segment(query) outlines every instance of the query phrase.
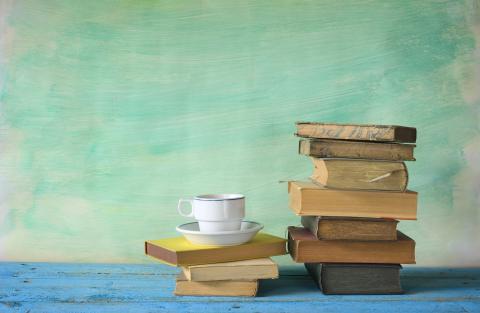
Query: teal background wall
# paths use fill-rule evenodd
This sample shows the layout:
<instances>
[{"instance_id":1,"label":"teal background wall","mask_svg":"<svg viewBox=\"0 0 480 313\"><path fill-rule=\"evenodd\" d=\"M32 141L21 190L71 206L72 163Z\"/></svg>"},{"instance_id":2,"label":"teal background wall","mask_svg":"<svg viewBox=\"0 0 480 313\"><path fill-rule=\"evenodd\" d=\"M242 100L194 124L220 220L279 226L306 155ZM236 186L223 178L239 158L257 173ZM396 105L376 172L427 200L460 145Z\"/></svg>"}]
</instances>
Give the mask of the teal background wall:
<instances>
[{"instance_id":1,"label":"teal background wall","mask_svg":"<svg viewBox=\"0 0 480 313\"><path fill-rule=\"evenodd\" d=\"M72 261L77 262L145 262L142 240L175 235L175 226L186 221L176 213L177 198L203 193L234 192L247 194L248 218L264 223L266 231L283 236L286 226L299 224L299 219L288 209L286 185L277 181L307 178L311 170L310 160L297 154L293 123L298 120L408 125L418 127L417 161L409 163L411 189L420 192L418 222L400 222L400 229L417 240L417 257L419 265L480 265L480 122L480 24L479 1L174 1L18 1L0 0L0 260Z\"/></svg>"}]
</instances>

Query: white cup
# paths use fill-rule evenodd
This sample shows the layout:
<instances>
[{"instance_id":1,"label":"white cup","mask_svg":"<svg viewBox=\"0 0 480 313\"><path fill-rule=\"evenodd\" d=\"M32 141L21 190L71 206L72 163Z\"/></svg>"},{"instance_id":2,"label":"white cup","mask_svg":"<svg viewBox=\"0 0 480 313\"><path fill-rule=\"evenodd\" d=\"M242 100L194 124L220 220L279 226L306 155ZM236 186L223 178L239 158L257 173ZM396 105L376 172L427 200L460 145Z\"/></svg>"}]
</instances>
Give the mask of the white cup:
<instances>
[{"instance_id":1,"label":"white cup","mask_svg":"<svg viewBox=\"0 0 480 313\"><path fill-rule=\"evenodd\" d=\"M245 196L240 194L208 194L186 199L180 199L178 205L178 211L180 215L187 217L193 217L199 222L199 228L201 232L208 232L231 231L240 230L242 221L245 215ZM189 204L191 208L190 212L184 212L184 204Z\"/></svg>"}]
</instances>

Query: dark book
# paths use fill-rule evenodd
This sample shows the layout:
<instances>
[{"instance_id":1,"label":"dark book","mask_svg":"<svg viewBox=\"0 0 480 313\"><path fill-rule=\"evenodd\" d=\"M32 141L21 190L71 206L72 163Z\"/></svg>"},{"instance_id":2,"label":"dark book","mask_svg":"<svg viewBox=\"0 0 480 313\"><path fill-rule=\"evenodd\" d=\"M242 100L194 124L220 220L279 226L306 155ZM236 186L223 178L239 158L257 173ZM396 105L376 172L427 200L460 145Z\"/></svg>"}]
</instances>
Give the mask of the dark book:
<instances>
[{"instance_id":1,"label":"dark book","mask_svg":"<svg viewBox=\"0 0 480 313\"><path fill-rule=\"evenodd\" d=\"M334 159L326 159L312 158L314 169L311 179L314 182L331 189L354 190L370 190L393 191L402 192L406 190L408 179L408 174L406 166L404 162L400 162L372 160Z\"/></svg>"},{"instance_id":2,"label":"dark book","mask_svg":"<svg viewBox=\"0 0 480 313\"><path fill-rule=\"evenodd\" d=\"M398 221L393 219L356 218L354 217L331 217L309 216L301 216L301 224L311 232L317 239L334 240L397 240L397 232L396 228Z\"/></svg>"},{"instance_id":3,"label":"dark book","mask_svg":"<svg viewBox=\"0 0 480 313\"><path fill-rule=\"evenodd\" d=\"M400 282L400 275L401 265L397 264L334 264L306 263L305 266L312 277L323 293L328 294L399 294L403 293Z\"/></svg>"},{"instance_id":4,"label":"dark book","mask_svg":"<svg viewBox=\"0 0 480 313\"><path fill-rule=\"evenodd\" d=\"M368 141L393 142L416 143L416 128L410 127L391 125L377 125L355 124L318 123L314 122L296 122L297 132L297 136L303 137L325 139L334 139L349 140Z\"/></svg>"},{"instance_id":5,"label":"dark book","mask_svg":"<svg viewBox=\"0 0 480 313\"><path fill-rule=\"evenodd\" d=\"M298 263L371 263L380 264L384 263L391 264L415 264L415 241L397 230L397 240L391 241L339 240L319 240L306 228L289 226L288 229L288 250L293 260Z\"/></svg>"},{"instance_id":6,"label":"dark book","mask_svg":"<svg viewBox=\"0 0 480 313\"><path fill-rule=\"evenodd\" d=\"M320 158L337 158L360 159L395 161L414 161L414 151L415 145L411 144L398 144L386 143L364 142L359 142L336 140L325 140L317 139L315 140L300 140L299 145L299 153L308 156Z\"/></svg>"}]
</instances>

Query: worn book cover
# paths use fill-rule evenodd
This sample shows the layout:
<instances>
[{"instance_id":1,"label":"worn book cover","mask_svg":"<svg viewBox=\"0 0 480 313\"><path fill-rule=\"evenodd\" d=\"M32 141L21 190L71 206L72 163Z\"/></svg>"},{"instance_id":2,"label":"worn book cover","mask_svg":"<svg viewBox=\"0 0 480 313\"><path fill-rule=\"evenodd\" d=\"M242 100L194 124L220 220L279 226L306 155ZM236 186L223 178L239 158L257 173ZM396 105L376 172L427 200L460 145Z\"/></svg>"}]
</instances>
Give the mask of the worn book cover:
<instances>
[{"instance_id":1,"label":"worn book cover","mask_svg":"<svg viewBox=\"0 0 480 313\"><path fill-rule=\"evenodd\" d=\"M186 279L183 273L181 273L177 276L174 294L180 296L248 296L252 297L257 294L259 285L257 280L235 280L213 281L205 281L201 282L195 281L190 281Z\"/></svg>"},{"instance_id":2,"label":"worn book cover","mask_svg":"<svg viewBox=\"0 0 480 313\"><path fill-rule=\"evenodd\" d=\"M302 216L334 216L357 217L384 218L404 220L415 220L417 209L417 193L412 191L399 192L353 190L345 190L329 189L310 182L291 181L288 185L289 199L289 205L295 214Z\"/></svg>"},{"instance_id":3,"label":"worn book cover","mask_svg":"<svg viewBox=\"0 0 480 313\"><path fill-rule=\"evenodd\" d=\"M331 217L309 216L301 216L301 224L319 239L332 240L397 240L397 220L389 219L360 218L350 217Z\"/></svg>"},{"instance_id":4,"label":"worn book cover","mask_svg":"<svg viewBox=\"0 0 480 313\"><path fill-rule=\"evenodd\" d=\"M368 190L391 191L402 192L406 190L408 179L408 172L404 162L366 160L344 159L326 159L312 158L314 169L311 178L312 181L327 188L333 189L356 190Z\"/></svg>"},{"instance_id":5,"label":"worn book cover","mask_svg":"<svg viewBox=\"0 0 480 313\"><path fill-rule=\"evenodd\" d=\"M400 276L401 264L334 264L306 263L305 266L312 277L323 293L328 294L399 294L403 293L400 281Z\"/></svg>"},{"instance_id":6,"label":"worn book cover","mask_svg":"<svg viewBox=\"0 0 480 313\"><path fill-rule=\"evenodd\" d=\"M313 140L299 140L299 153L307 156L321 158L336 158L359 159L383 160L390 161L414 161L414 151L415 145L411 144L373 143L375 142L359 142L336 140L326 140L317 139Z\"/></svg>"},{"instance_id":7,"label":"worn book cover","mask_svg":"<svg viewBox=\"0 0 480 313\"><path fill-rule=\"evenodd\" d=\"M267 257L286 254L286 239L264 233L258 233L252 240L244 244L233 246L217 246L195 245L186 240L183 236L156 240L147 240L145 243L145 253L150 256L170 265L192 265L227 262Z\"/></svg>"},{"instance_id":8,"label":"worn book cover","mask_svg":"<svg viewBox=\"0 0 480 313\"><path fill-rule=\"evenodd\" d=\"M298 263L369 263L408 264L415 264L415 241L397 230L397 240L391 241L332 240L318 240L309 230L302 227L291 227L288 227L288 246L289 252L293 260Z\"/></svg>"},{"instance_id":9,"label":"worn book cover","mask_svg":"<svg viewBox=\"0 0 480 313\"><path fill-rule=\"evenodd\" d=\"M198 265L182 266L182 270L187 280L198 281L238 280L250 279L254 280L261 279L273 279L278 278L279 273L277 264L269 258L262 258L260 259L254 259L241 261L207 264Z\"/></svg>"},{"instance_id":10,"label":"worn book cover","mask_svg":"<svg viewBox=\"0 0 480 313\"><path fill-rule=\"evenodd\" d=\"M345 140L368 141L393 142L416 143L416 128L403 126L391 125L379 125L357 124L320 123L318 122L296 122L297 131L296 135L303 137L326 139L338 139Z\"/></svg>"}]
</instances>

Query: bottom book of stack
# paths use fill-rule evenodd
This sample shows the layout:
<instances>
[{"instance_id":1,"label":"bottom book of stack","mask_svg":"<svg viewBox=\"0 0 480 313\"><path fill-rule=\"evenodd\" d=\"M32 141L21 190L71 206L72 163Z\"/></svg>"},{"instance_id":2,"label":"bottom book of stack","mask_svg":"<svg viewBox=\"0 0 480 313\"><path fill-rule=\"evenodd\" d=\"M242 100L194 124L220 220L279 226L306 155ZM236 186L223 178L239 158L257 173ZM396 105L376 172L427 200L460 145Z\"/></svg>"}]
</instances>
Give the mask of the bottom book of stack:
<instances>
[{"instance_id":1,"label":"bottom book of stack","mask_svg":"<svg viewBox=\"0 0 480 313\"><path fill-rule=\"evenodd\" d=\"M403 293L400 282L400 273L401 265L397 264L334 264L306 263L305 266L323 293L328 294L399 294Z\"/></svg>"},{"instance_id":2,"label":"bottom book of stack","mask_svg":"<svg viewBox=\"0 0 480 313\"><path fill-rule=\"evenodd\" d=\"M260 279L273 279L278 278L278 266L269 258L249 260L201 265L182 266L182 271L178 276L176 280L175 295L191 296L256 296Z\"/></svg>"}]
</instances>

